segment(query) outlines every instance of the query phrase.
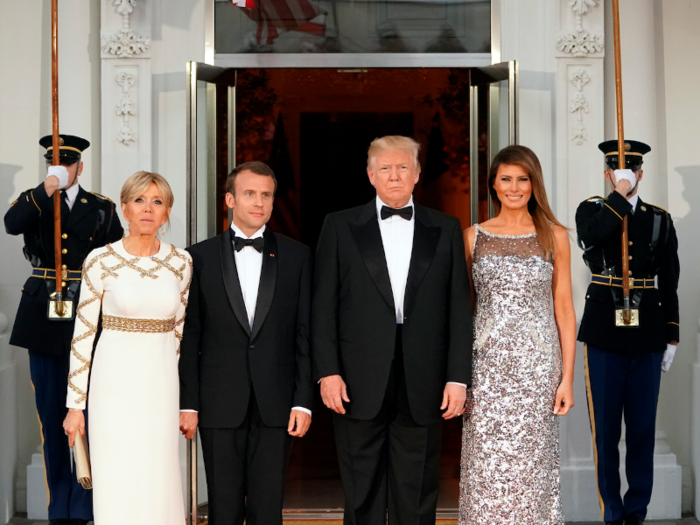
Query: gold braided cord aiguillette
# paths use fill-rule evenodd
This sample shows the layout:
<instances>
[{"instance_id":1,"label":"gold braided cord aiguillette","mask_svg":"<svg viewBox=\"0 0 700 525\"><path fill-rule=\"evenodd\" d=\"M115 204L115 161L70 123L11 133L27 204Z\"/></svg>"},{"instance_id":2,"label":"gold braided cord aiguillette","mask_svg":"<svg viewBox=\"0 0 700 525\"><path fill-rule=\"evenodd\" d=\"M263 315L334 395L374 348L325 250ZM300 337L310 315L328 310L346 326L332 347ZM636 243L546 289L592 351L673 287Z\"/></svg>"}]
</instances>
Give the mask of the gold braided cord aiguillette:
<instances>
[{"instance_id":1,"label":"gold braided cord aiguillette","mask_svg":"<svg viewBox=\"0 0 700 525\"><path fill-rule=\"evenodd\" d=\"M125 332L146 333L166 333L175 330L175 318L165 319L142 319L103 315L102 320L102 325L104 330L112 330Z\"/></svg>"}]
</instances>

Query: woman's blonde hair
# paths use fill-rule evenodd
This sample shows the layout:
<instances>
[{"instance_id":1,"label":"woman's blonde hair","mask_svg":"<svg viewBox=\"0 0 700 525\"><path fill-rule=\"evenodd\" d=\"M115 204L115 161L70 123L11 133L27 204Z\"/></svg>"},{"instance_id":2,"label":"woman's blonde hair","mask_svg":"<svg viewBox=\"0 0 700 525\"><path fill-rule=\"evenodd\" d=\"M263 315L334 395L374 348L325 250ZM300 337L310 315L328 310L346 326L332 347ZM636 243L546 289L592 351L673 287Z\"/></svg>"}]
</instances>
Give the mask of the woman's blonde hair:
<instances>
[{"instance_id":1,"label":"woman's blonde hair","mask_svg":"<svg viewBox=\"0 0 700 525\"><path fill-rule=\"evenodd\" d=\"M556 218L549 205L546 193L541 165L535 153L527 147L519 145L511 145L501 150L494 159L489 170L488 186L496 214L500 214L501 206L494 185L498 170L501 165L515 165L520 167L529 175L532 187L532 194L527 205L528 211L533 219L539 240L547 255L554 254L555 243L553 231L553 225L557 225L565 228Z\"/></svg>"},{"instance_id":2,"label":"woman's blonde hair","mask_svg":"<svg viewBox=\"0 0 700 525\"><path fill-rule=\"evenodd\" d=\"M164 200L164 204L168 209L172 208L174 201L174 196L171 187L165 178L161 174L145 171L138 171L127 179L122 187L120 195L120 200L121 204L125 205L143 195L151 184L155 184L160 194ZM170 227L170 219L168 216L167 226Z\"/></svg>"},{"instance_id":3,"label":"woman's blonde hair","mask_svg":"<svg viewBox=\"0 0 700 525\"><path fill-rule=\"evenodd\" d=\"M403 136L386 136L374 139L368 148L367 167L371 167L372 159L384 151L397 149L409 152L414 157L416 169L420 167L418 156L420 149L420 144L412 138Z\"/></svg>"}]
</instances>

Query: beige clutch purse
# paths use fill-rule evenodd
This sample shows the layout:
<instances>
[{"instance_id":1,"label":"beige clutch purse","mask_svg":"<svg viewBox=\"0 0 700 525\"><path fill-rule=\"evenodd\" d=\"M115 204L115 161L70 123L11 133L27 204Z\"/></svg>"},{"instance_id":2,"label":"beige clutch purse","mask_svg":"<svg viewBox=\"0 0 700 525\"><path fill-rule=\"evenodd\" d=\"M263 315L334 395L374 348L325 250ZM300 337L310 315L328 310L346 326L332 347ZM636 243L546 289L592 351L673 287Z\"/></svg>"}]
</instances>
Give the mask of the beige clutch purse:
<instances>
[{"instance_id":1,"label":"beige clutch purse","mask_svg":"<svg viewBox=\"0 0 700 525\"><path fill-rule=\"evenodd\" d=\"M74 445L74 457L76 468L77 479L84 489L92 489L92 484L90 462L86 439L85 436L81 436L79 431L76 434Z\"/></svg>"}]
</instances>

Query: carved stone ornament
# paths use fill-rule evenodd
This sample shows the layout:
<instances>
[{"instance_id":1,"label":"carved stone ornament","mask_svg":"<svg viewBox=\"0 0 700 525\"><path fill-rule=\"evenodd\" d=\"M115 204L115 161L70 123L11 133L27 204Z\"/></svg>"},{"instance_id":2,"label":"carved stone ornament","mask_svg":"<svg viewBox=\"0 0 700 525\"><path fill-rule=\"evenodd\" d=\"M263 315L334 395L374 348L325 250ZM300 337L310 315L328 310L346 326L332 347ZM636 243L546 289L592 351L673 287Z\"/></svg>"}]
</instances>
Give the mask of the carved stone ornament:
<instances>
[{"instance_id":1,"label":"carved stone ornament","mask_svg":"<svg viewBox=\"0 0 700 525\"><path fill-rule=\"evenodd\" d=\"M578 114L574 126L572 140L578 145L582 145L587 139L587 130L583 118L583 113L589 113L589 103L583 92L584 88L592 80L587 71L581 68L573 71L569 78L570 83L575 86L576 92L569 104L569 112Z\"/></svg>"},{"instance_id":2,"label":"carved stone ornament","mask_svg":"<svg viewBox=\"0 0 700 525\"><path fill-rule=\"evenodd\" d=\"M583 28L583 17L593 8L598 7L600 0L569 0L569 5L572 9L576 17L576 24L575 31L561 34L557 41L557 49L562 52L573 55L578 58L587 57L589 54L602 52L604 48L604 39L602 35L594 34Z\"/></svg>"},{"instance_id":3,"label":"carved stone ornament","mask_svg":"<svg viewBox=\"0 0 700 525\"><path fill-rule=\"evenodd\" d=\"M150 48L150 38L144 38L134 32L131 28L130 21L130 17L136 4L136 0L113 0L113 5L116 6L116 12L122 16L122 28L116 33L107 37L102 37L102 52L113 55L119 58L130 58L145 52Z\"/></svg>"},{"instance_id":4,"label":"carved stone ornament","mask_svg":"<svg viewBox=\"0 0 700 525\"><path fill-rule=\"evenodd\" d=\"M122 117L122 125L116 136L117 141L129 147L131 142L135 143L137 136L136 131L131 127L130 118L136 116L136 105L130 95L130 91L136 82L136 75L126 72L120 72L115 77L116 83L122 88L122 93L116 105L116 115Z\"/></svg>"}]
</instances>

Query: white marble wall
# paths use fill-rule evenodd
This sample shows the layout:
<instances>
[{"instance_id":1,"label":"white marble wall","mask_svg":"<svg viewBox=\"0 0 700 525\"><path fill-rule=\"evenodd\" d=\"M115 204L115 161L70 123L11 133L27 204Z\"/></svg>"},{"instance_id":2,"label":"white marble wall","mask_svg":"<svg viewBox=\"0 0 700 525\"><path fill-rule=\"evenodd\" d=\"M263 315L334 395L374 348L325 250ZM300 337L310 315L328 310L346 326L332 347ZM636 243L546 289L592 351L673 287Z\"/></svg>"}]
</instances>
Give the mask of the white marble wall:
<instances>
[{"instance_id":1,"label":"white marble wall","mask_svg":"<svg viewBox=\"0 0 700 525\"><path fill-rule=\"evenodd\" d=\"M677 2L673 0L664 0L654 5L657 78L658 143L659 147L658 172L647 176L658 177L665 187L659 194L667 193L667 202L658 204L671 211L679 238L679 254L681 262L680 310L681 340L676 360L670 372L663 377L658 422L668 433L668 441L683 468L683 511L695 510L696 515L700 515L700 484L697 479L700 468L700 340L698 336L698 320L700 316L700 224L700 138L700 100L697 87L700 83L700 31L700 5L696 2Z\"/></svg>"}]
</instances>

